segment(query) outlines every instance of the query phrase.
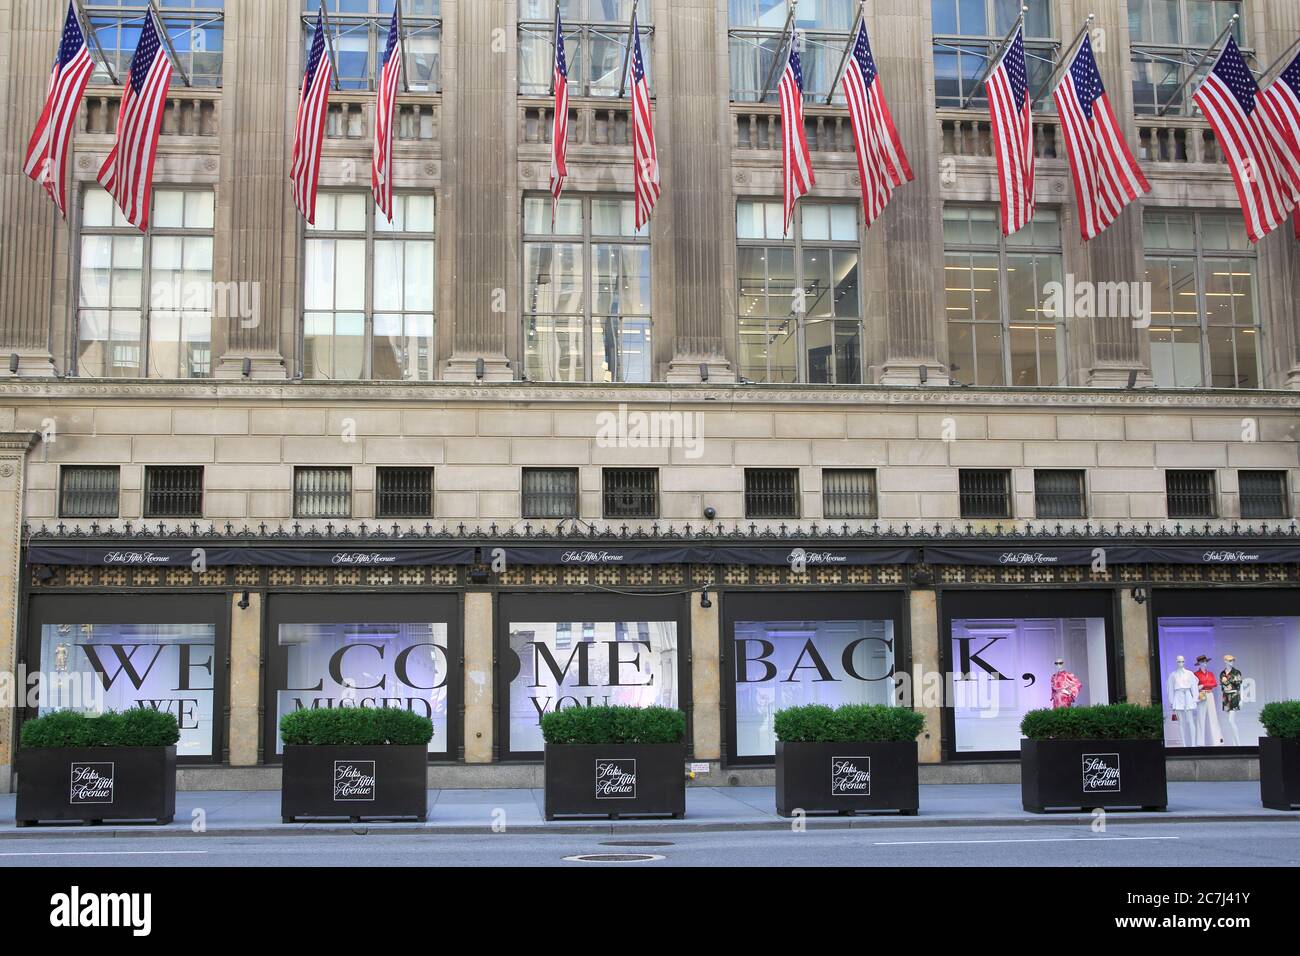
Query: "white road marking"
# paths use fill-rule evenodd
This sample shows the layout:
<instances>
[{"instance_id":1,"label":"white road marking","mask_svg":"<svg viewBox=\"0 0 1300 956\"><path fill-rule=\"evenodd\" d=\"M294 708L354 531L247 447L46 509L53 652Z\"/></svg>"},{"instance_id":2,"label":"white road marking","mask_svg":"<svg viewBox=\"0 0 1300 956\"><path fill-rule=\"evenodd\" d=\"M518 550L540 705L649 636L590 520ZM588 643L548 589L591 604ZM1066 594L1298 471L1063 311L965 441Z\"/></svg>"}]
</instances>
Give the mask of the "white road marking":
<instances>
[{"instance_id":1,"label":"white road marking","mask_svg":"<svg viewBox=\"0 0 1300 956\"><path fill-rule=\"evenodd\" d=\"M1070 837L1019 839L963 840L900 841L875 843L876 846L933 845L992 844L1068 842L1105 841L1115 842L1126 841L1153 841L1176 840L1181 838L1174 836L1153 836L1151 837Z\"/></svg>"},{"instance_id":2,"label":"white road marking","mask_svg":"<svg viewBox=\"0 0 1300 956\"><path fill-rule=\"evenodd\" d=\"M112 856L123 855L127 856L140 855L206 855L208 851L196 850L164 850L160 851L48 851L16 852L0 852L0 857L42 857L65 856Z\"/></svg>"}]
</instances>

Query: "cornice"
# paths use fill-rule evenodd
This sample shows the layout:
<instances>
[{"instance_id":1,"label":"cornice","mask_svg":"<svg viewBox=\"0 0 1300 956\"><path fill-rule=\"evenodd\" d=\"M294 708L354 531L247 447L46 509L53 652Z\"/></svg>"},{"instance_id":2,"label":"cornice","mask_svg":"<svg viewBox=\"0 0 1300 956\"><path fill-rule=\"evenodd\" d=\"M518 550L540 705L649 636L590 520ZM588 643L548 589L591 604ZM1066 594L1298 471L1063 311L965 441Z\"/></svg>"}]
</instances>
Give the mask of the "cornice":
<instances>
[{"instance_id":1,"label":"cornice","mask_svg":"<svg viewBox=\"0 0 1300 956\"><path fill-rule=\"evenodd\" d=\"M639 385L445 382L411 383L358 382L344 383L209 381L202 382L78 379L14 378L0 381L0 401L29 402L169 401L199 403L217 401L333 403L344 401L388 403L609 404L718 404L764 408L780 406L817 406L840 409L876 407L921 408L1009 408L1108 409L1156 412L1200 409L1300 411L1300 390L1192 390L1077 388L1040 389L892 386L799 386L643 384Z\"/></svg>"}]
</instances>

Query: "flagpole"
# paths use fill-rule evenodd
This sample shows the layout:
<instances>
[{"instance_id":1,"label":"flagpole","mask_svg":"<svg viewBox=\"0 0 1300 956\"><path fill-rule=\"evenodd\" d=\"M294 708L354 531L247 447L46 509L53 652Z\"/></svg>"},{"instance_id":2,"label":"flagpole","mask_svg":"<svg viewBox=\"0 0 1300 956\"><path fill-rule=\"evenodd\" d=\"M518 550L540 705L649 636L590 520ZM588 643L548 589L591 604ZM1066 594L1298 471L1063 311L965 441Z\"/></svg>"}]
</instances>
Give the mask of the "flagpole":
<instances>
[{"instance_id":1,"label":"flagpole","mask_svg":"<svg viewBox=\"0 0 1300 956\"><path fill-rule=\"evenodd\" d=\"M759 102L765 102L773 81L782 63L782 53L788 50L787 33L793 39L793 33L792 29L798 0L790 0L788 8L787 20L782 32L780 44L778 48L777 55L766 79Z\"/></svg>"},{"instance_id":2,"label":"flagpole","mask_svg":"<svg viewBox=\"0 0 1300 956\"><path fill-rule=\"evenodd\" d=\"M405 29L401 9L401 0L396 0L395 7L395 15L397 20L399 37L400 65L404 92L410 93L409 75L407 71L406 58Z\"/></svg>"},{"instance_id":3,"label":"flagpole","mask_svg":"<svg viewBox=\"0 0 1300 956\"><path fill-rule=\"evenodd\" d=\"M1234 14L1218 36L1201 56L1189 72L1187 77L1170 96L1168 102L1158 110L1157 115L1164 116L1173 105L1176 97L1191 83L1200 67L1230 32L1239 19L1239 14Z\"/></svg>"},{"instance_id":4,"label":"flagpole","mask_svg":"<svg viewBox=\"0 0 1300 956\"><path fill-rule=\"evenodd\" d=\"M965 110L977 93L978 89L982 85L1013 40L1017 32L1023 28L1024 20L1028 10L1028 6L1022 5L1020 14L1011 29L998 46L996 53L989 59L980 77L973 85L972 90L963 102L961 108Z\"/></svg>"},{"instance_id":5,"label":"flagpole","mask_svg":"<svg viewBox=\"0 0 1300 956\"><path fill-rule=\"evenodd\" d=\"M337 59L333 43L332 26L324 0L320 0L320 13L322 17L332 69L333 85L335 91L341 90Z\"/></svg>"},{"instance_id":6,"label":"flagpole","mask_svg":"<svg viewBox=\"0 0 1300 956\"><path fill-rule=\"evenodd\" d=\"M88 37L99 55L102 64L115 86L121 84L101 45L95 30L83 7L82 0L74 0L76 12L84 35Z\"/></svg>"},{"instance_id":7,"label":"flagpole","mask_svg":"<svg viewBox=\"0 0 1300 956\"><path fill-rule=\"evenodd\" d=\"M1265 80L1271 72L1289 56L1300 44L1300 37L1299 37L1291 43L1284 52L1273 61L1259 75L1260 78L1259 83L1261 87L1265 86Z\"/></svg>"},{"instance_id":8,"label":"flagpole","mask_svg":"<svg viewBox=\"0 0 1300 956\"><path fill-rule=\"evenodd\" d=\"M1054 68L1047 81L1034 97L1035 102L1045 93L1053 88L1054 83L1062 71L1070 62L1075 51L1088 31L1096 15L1091 12L1087 17L1083 26L1073 40L1060 60Z\"/></svg>"},{"instance_id":9,"label":"flagpole","mask_svg":"<svg viewBox=\"0 0 1300 956\"><path fill-rule=\"evenodd\" d=\"M190 79L181 66L171 39L166 30L165 24L156 6L156 0L149 0L149 8L155 19L155 26L161 37L172 63L174 70L179 73L186 87L193 87Z\"/></svg>"},{"instance_id":10,"label":"flagpole","mask_svg":"<svg viewBox=\"0 0 1300 956\"><path fill-rule=\"evenodd\" d=\"M855 44L856 38L860 24L865 20L865 12L866 0L860 0L858 11L853 25L850 31L848 42L836 70L825 102L829 106L833 101L836 87L843 73L850 54Z\"/></svg>"},{"instance_id":11,"label":"flagpole","mask_svg":"<svg viewBox=\"0 0 1300 956\"><path fill-rule=\"evenodd\" d=\"M625 94L628 68L635 36L637 11L639 0L633 0L631 17L629 24L629 34L627 43L625 47L625 54L623 60L619 92L618 96L621 100Z\"/></svg>"},{"instance_id":12,"label":"flagpole","mask_svg":"<svg viewBox=\"0 0 1300 956\"><path fill-rule=\"evenodd\" d=\"M553 33L553 49L551 61L552 68L551 73L549 95L554 95L555 91L555 77L556 65L558 58L558 46L560 38L561 21L560 18L560 0L555 0L555 5L553 21L554 26Z\"/></svg>"}]
</instances>

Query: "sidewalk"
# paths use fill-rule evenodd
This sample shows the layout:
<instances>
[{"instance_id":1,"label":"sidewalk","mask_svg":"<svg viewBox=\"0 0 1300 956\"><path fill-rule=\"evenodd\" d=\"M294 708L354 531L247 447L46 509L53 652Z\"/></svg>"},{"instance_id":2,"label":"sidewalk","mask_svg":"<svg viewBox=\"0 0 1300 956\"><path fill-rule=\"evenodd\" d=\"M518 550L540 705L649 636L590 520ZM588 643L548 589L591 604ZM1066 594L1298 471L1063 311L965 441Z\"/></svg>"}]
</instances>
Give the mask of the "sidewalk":
<instances>
[{"instance_id":1,"label":"sidewalk","mask_svg":"<svg viewBox=\"0 0 1300 956\"><path fill-rule=\"evenodd\" d=\"M688 788L686 819L568 820L548 822L543 819L541 790L430 790L429 822L280 823L279 791L177 793L176 818L170 826L130 825L14 827L15 795L0 795L0 839L45 838L55 835L150 836L191 836L196 816L204 816L207 831L231 835L296 835L345 832L455 834L493 832L494 823L508 833L618 833L788 829L793 821L775 815L774 790L766 787ZM808 816L808 828L863 828L977 825L1051 825L1091 823L1091 814L1071 813L1030 814L1022 810L1018 785L922 785L919 816ZM1300 814L1269 810L1261 807L1258 782L1169 783L1169 811L1161 813L1115 811L1107 815L1108 824L1165 822L1200 823L1293 819L1300 823Z\"/></svg>"}]
</instances>

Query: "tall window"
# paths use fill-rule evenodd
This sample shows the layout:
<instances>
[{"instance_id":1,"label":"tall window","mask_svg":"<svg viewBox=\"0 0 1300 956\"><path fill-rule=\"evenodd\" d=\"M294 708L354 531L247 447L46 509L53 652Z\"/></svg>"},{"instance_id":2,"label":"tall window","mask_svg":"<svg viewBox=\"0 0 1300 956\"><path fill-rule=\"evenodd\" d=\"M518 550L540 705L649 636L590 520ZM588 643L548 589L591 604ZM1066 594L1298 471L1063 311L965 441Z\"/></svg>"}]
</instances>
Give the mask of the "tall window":
<instances>
[{"instance_id":1,"label":"tall window","mask_svg":"<svg viewBox=\"0 0 1300 956\"><path fill-rule=\"evenodd\" d=\"M983 85L977 83L1003 39L1019 16L1022 0L931 0L935 67L936 101L939 107L961 108L970 100L970 106L985 109L988 102ZM1053 68L1056 43L1049 0L1023 0L1028 9L1025 22L1026 62L1030 94L1041 94L1035 108L1050 106L1050 91L1043 89Z\"/></svg>"},{"instance_id":2,"label":"tall window","mask_svg":"<svg viewBox=\"0 0 1300 956\"><path fill-rule=\"evenodd\" d=\"M633 201L613 198L573 198L561 200L552 226L551 198L529 198L524 201L523 349L527 376L532 381L650 382L652 375L652 333L649 228L635 230Z\"/></svg>"},{"instance_id":3,"label":"tall window","mask_svg":"<svg viewBox=\"0 0 1300 956\"><path fill-rule=\"evenodd\" d=\"M306 379L345 380L363 379L428 381L434 379L435 271L435 216L433 195L401 194L394 196L394 218L391 224L378 213L369 193L323 193L318 196L316 224L306 228L302 373Z\"/></svg>"},{"instance_id":4,"label":"tall window","mask_svg":"<svg viewBox=\"0 0 1300 956\"><path fill-rule=\"evenodd\" d=\"M632 9L632 0L560 0L571 96L617 96L621 84ZM554 22L555 0L519 0L519 93L526 96L546 96L551 91L554 57ZM636 8L647 76L653 90L651 36L651 4L643 2Z\"/></svg>"},{"instance_id":5,"label":"tall window","mask_svg":"<svg viewBox=\"0 0 1300 956\"><path fill-rule=\"evenodd\" d=\"M1147 280L1150 284L1151 325L1149 329L1154 383L1162 387L1260 388L1260 332L1255 289L1256 262L1254 250L1246 238L1241 213L1148 210L1144 216Z\"/></svg>"},{"instance_id":6,"label":"tall window","mask_svg":"<svg viewBox=\"0 0 1300 956\"><path fill-rule=\"evenodd\" d=\"M859 282L860 239L856 203L801 203L789 237L784 237L782 203L741 200L737 203L739 352L742 376L752 381L764 383L806 382L856 385L862 381L862 327Z\"/></svg>"},{"instance_id":7,"label":"tall window","mask_svg":"<svg viewBox=\"0 0 1300 956\"><path fill-rule=\"evenodd\" d=\"M325 0L338 67L339 84L342 89L375 90L396 0ZM440 0L403 0L401 12L404 30L404 53L407 81L412 92L427 92L440 90L441 20ZM305 52L311 41L321 0L303 0L303 43Z\"/></svg>"},{"instance_id":8,"label":"tall window","mask_svg":"<svg viewBox=\"0 0 1300 956\"><path fill-rule=\"evenodd\" d=\"M783 32L787 19L788 5L786 0L729 0L729 30L732 101L761 101L765 92L773 99L779 75L773 76L774 65L783 52ZM842 58L858 9L857 0L816 0L798 5L794 26L799 36L805 98L809 102L824 101L837 79L835 72ZM836 89L835 102L843 103L843 95Z\"/></svg>"},{"instance_id":9,"label":"tall window","mask_svg":"<svg viewBox=\"0 0 1300 956\"><path fill-rule=\"evenodd\" d=\"M213 306L212 262L213 192L209 189L183 190L155 189L149 235L143 236L126 221L107 192L94 185L84 190L82 204L78 317L78 374L88 377L148 377L174 379L205 377L212 373L211 337Z\"/></svg>"},{"instance_id":10,"label":"tall window","mask_svg":"<svg viewBox=\"0 0 1300 956\"><path fill-rule=\"evenodd\" d=\"M997 208L947 205L944 210L946 308L952 381L963 384L993 386L1054 386L1067 384L1066 338L1064 325L1049 308L1047 283L1062 281L1061 239L1057 211L1039 207L1030 225L1010 237L1001 236Z\"/></svg>"},{"instance_id":11,"label":"tall window","mask_svg":"<svg viewBox=\"0 0 1300 956\"><path fill-rule=\"evenodd\" d=\"M1188 114L1193 112L1192 96L1196 83L1190 83L1179 89L1200 57L1226 26L1233 15L1243 13L1241 0L1128 0L1130 39L1135 108L1137 113L1155 113L1168 104L1170 112ZM1239 45L1244 46L1243 21L1238 20L1232 32ZM1201 66L1196 75L1203 77L1214 64L1212 55Z\"/></svg>"},{"instance_id":12,"label":"tall window","mask_svg":"<svg viewBox=\"0 0 1300 956\"><path fill-rule=\"evenodd\" d=\"M224 0L158 0L163 27L170 38L179 65L195 87L221 86L224 25ZM90 0L83 5L90 26L120 83L127 72L142 30L145 0ZM99 83L111 82L92 42L90 51L97 67L92 79ZM173 89L183 84L179 75L173 77Z\"/></svg>"}]
</instances>

